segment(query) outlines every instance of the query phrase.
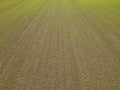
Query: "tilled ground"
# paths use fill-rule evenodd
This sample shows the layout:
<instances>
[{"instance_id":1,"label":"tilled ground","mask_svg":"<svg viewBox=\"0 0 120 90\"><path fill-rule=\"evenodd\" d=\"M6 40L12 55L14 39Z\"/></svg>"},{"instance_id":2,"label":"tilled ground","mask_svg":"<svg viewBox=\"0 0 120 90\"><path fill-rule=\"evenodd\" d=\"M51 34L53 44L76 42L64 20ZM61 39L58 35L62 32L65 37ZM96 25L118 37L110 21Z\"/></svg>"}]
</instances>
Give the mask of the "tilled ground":
<instances>
[{"instance_id":1,"label":"tilled ground","mask_svg":"<svg viewBox=\"0 0 120 90\"><path fill-rule=\"evenodd\" d=\"M23 0L19 1L15 0L7 5L4 0L0 0L0 4L3 4L0 8L0 90L120 90L120 30L120 15L119 6L115 6L115 3L109 2L105 4L101 4L93 2L89 0L82 0L78 2L78 0L33 0Z\"/></svg>"}]
</instances>

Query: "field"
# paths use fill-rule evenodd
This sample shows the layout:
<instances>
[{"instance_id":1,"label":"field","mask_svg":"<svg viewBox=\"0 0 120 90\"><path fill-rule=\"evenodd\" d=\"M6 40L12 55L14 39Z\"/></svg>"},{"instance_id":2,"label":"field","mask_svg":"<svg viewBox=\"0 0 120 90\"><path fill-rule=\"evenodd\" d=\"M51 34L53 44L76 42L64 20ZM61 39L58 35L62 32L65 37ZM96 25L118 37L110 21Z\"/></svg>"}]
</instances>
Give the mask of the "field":
<instances>
[{"instance_id":1,"label":"field","mask_svg":"<svg viewBox=\"0 0 120 90\"><path fill-rule=\"evenodd\" d=\"M120 0L0 0L0 90L120 90Z\"/></svg>"}]
</instances>

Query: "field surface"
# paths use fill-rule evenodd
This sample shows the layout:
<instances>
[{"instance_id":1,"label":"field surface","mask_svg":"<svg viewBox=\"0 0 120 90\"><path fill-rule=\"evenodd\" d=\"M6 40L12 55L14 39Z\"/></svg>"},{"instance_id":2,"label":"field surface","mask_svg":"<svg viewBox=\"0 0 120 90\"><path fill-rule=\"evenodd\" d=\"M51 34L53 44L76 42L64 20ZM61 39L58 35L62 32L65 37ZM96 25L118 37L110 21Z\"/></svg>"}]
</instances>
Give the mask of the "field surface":
<instances>
[{"instance_id":1,"label":"field surface","mask_svg":"<svg viewBox=\"0 0 120 90\"><path fill-rule=\"evenodd\" d=\"M0 0L0 90L120 90L120 0Z\"/></svg>"}]
</instances>

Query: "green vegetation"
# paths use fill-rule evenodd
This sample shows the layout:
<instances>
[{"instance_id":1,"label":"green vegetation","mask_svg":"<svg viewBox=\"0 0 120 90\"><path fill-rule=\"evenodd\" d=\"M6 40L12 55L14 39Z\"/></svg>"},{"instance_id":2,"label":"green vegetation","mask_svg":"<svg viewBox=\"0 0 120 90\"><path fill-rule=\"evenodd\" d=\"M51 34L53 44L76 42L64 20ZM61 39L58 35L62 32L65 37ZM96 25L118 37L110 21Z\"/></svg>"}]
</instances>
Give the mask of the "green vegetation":
<instances>
[{"instance_id":1,"label":"green vegetation","mask_svg":"<svg viewBox=\"0 0 120 90\"><path fill-rule=\"evenodd\" d=\"M14 20L18 19L18 18L23 16L24 18L26 15L30 15L34 12L39 9L41 1L42 0L2 0L0 3L0 23L10 23L14 22Z\"/></svg>"}]
</instances>

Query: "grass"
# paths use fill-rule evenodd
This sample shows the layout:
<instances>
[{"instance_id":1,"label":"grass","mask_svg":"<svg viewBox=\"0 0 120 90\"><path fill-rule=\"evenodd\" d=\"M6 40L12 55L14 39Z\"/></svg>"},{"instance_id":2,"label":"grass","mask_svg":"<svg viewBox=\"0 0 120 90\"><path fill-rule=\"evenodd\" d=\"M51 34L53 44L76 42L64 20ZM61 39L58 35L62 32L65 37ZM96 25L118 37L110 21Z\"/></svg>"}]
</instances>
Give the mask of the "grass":
<instances>
[{"instance_id":1,"label":"grass","mask_svg":"<svg viewBox=\"0 0 120 90\"><path fill-rule=\"evenodd\" d=\"M13 22L20 17L27 15L29 15L33 14L33 11L34 13L37 9L38 10L40 3L42 0L32 0L34 1L30 0L19 0L21 1L15 0L5 0L4 2L4 0L0 2L0 7L1 5L0 9L0 13L1 11L0 16L0 23L12 23Z\"/></svg>"}]
</instances>

